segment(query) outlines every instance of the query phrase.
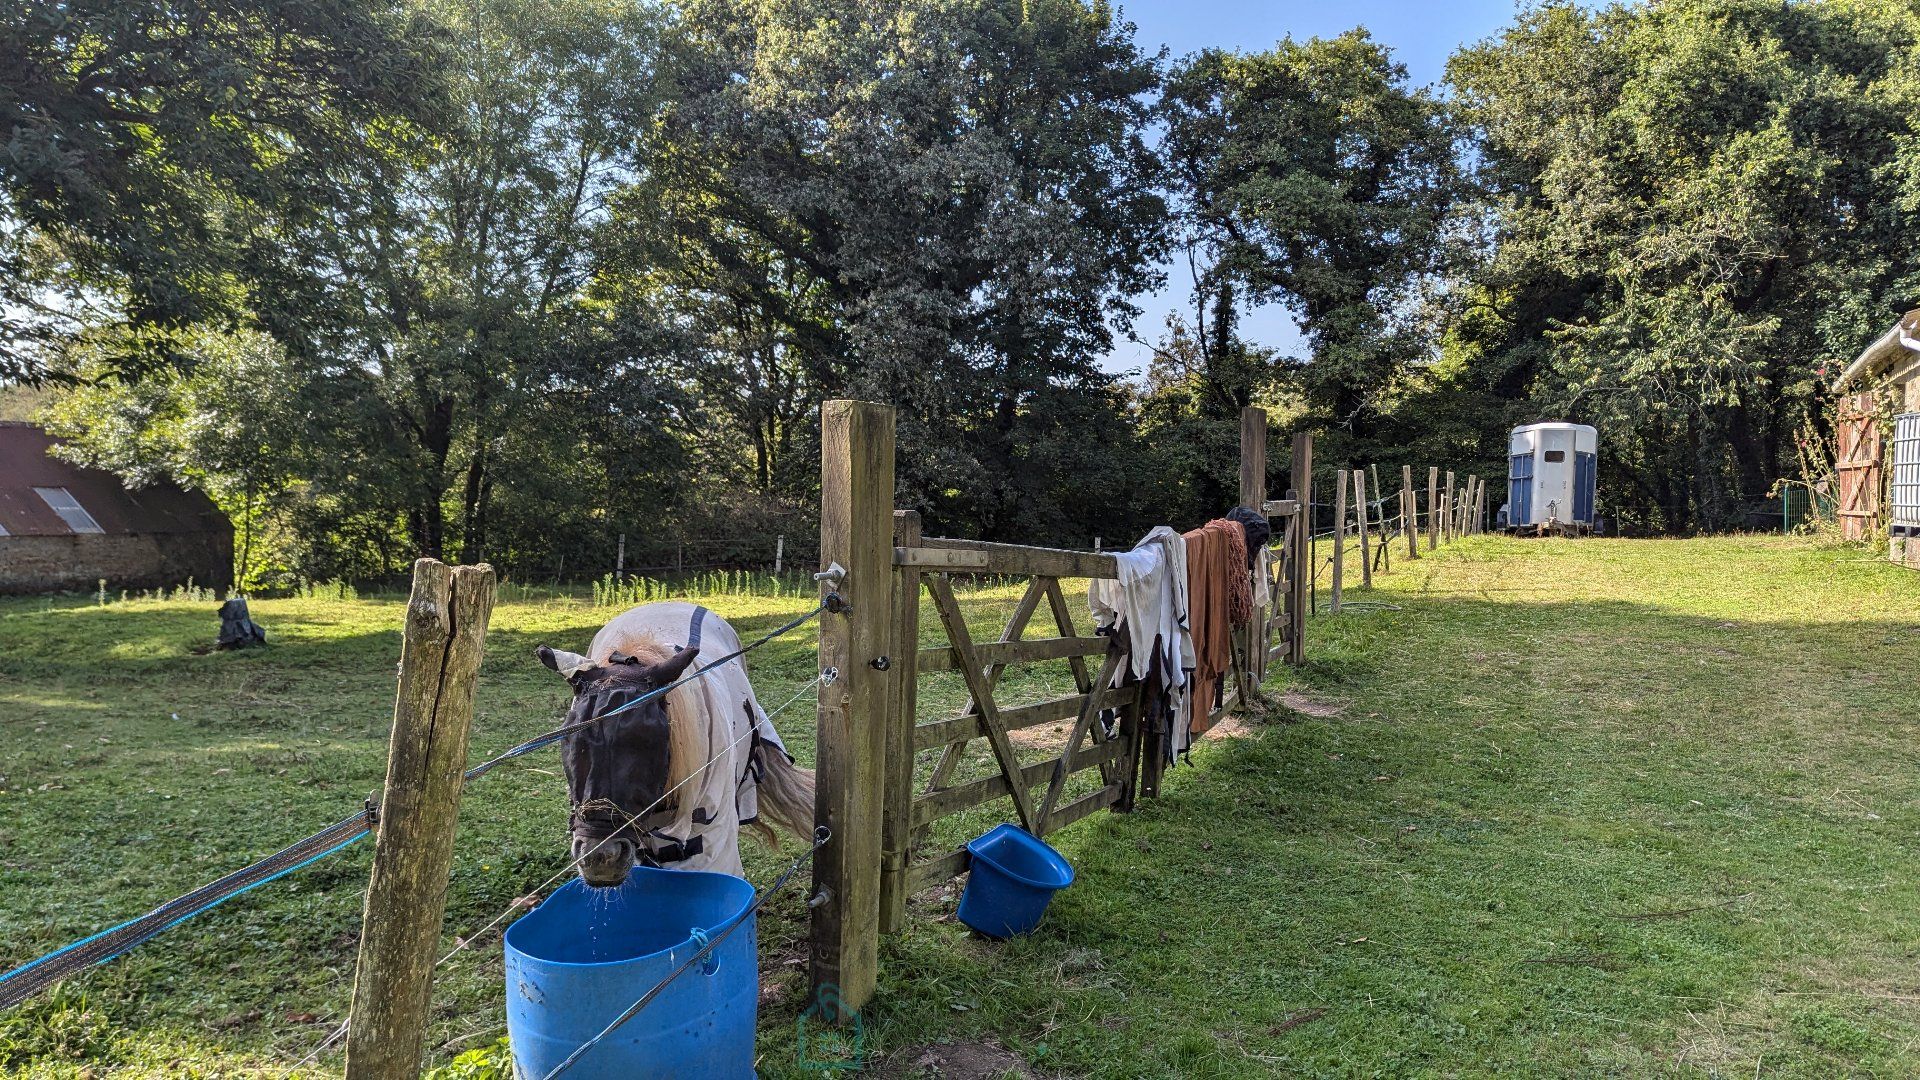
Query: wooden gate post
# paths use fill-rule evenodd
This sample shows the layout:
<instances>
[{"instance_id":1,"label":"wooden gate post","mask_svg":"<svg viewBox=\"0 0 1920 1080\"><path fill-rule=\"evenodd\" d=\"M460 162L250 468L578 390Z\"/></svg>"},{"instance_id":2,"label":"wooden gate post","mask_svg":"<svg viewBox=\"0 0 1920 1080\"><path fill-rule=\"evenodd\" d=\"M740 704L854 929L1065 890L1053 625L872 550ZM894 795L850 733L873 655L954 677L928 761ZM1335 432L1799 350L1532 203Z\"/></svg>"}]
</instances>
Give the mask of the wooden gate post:
<instances>
[{"instance_id":1,"label":"wooden gate post","mask_svg":"<svg viewBox=\"0 0 1920 1080\"><path fill-rule=\"evenodd\" d=\"M414 1080L418 1077L431 999L432 973L440 938L472 717L472 701L497 582L488 565L453 567L428 558L417 561L406 616L387 772L378 811L376 848L365 903L359 953L351 1000L345 1073L349 1080Z\"/></svg>"},{"instance_id":2,"label":"wooden gate post","mask_svg":"<svg viewBox=\"0 0 1920 1080\"><path fill-rule=\"evenodd\" d=\"M1402 486L1403 525L1409 559L1417 559L1419 554L1417 541L1418 533L1417 496L1413 488L1412 466L1403 464L1402 472L1403 488Z\"/></svg>"},{"instance_id":3,"label":"wooden gate post","mask_svg":"<svg viewBox=\"0 0 1920 1080\"><path fill-rule=\"evenodd\" d=\"M889 406L850 400L829 400L821 406L822 443L820 561L823 572L837 565L844 574L821 580L822 597L836 592L845 606L821 616L818 663L823 674L832 668L834 679L821 688L817 716L816 777L816 822L831 829L831 839L814 852L814 897L811 924L811 979L817 1001L829 1000L821 991L832 987L844 1009L830 1019L843 1022L870 1000L876 985L887 733L893 696L891 618L895 411Z\"/></svg>"},{"instance_id":4,"label":"wooden gate post","mask_svg":"<svg viewBox=\"0 0 1920 1080\"><path fill-rule=\"evenodd\" d=\"M1268 434L1268 417L1265 409L1255 406L1242 408L1240 433L1239 504L1264 515L1266 499L1266 454ZM1265 660L1268 648L1268 608L1262 605L1255 608L1242 645L1243 666L1248 684L1246 690L1256 692L1265 669ZM1254 570L1262 573L1263 567L1259 552L1248 552L1255 559Z\"/></svg>"},{"instance_id":5,"label":"wooden gate post","mask_svg":"<svg viewBox=\"0 0 1920 1080\"><path fill-rule=\"evenodd\" d=\"M1442 540L1450 543L1456 538L1454 528L1454 517L1457 503L1456 490L1456 478L1454 470L1448 470L1445 475L1445 483L1443 489L1444 511L1442 525Z\"/></svg>"},{"instance_id":6,"label":"wooden gate post","mask_svg":"<svg viewBox=\"0 0 1920 1080\"><path fill-rule=\"evenodd\" d=\"M894 674L892 711L886 722L886 767L880 887L880 932L894 934L904 925L907 894L907 876L912 850L915 746L914 731L917 715L917 658L919 643L920 570L912 566L893 568L891 669ZM896 510L893 515L894 547L905 549L918 547L924 532L920 513L910 510Z\"/></svg>"},{"instance_id":7,"label":"wooden gate post","mask_svg":"<svg viewBox=\"0 0 1920 1080\"><path fill-rule=\"evenodd\" d=\"M1306 432L1296 432L1293 437L1290 467L1290 497L1296 501L1297 510L1293 519L1294 537L1290 550L1292 562L1289 584L1289 663L1296 666L1305 662L1304 638L1313 574L1311 537L1314 529L1311 486L1312 462L1312 435Z\"/></svg>"}]
</instances>

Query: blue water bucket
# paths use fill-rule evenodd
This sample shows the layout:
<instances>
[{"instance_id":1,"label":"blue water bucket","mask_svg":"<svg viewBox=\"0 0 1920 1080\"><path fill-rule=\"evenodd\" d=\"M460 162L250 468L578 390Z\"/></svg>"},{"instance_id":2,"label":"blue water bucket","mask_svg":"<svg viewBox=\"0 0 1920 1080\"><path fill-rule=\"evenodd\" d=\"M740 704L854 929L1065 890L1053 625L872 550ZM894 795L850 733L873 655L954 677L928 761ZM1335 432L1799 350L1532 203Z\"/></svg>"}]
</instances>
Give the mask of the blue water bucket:
<instances>
[{"instance_id":1,"label":"blue water bucket","mask_svg":"<svg viewBox=\"0 0 1920 1080\"><path fill-rule=\"evenodd\" d=\"M966 925L989 937L1004 938L1031 932L1039 924L1054 893L1070 885L1074 879L1073 869L1054 849L1013 824L1002 824L967 845L971 858L971 869L958 911L958 918Z\"/></svg>"},{"instance_id":2,"label":"blue water bucket","mask_svg":"<svg viewBox=\"0 0 1920 1080\"><path fill-rule=\"evenodd\" d=\"M747 910L755 890L743 879L721 874L636 867L622 887L595 890L575 879L510 926L505 935L507 1018L516 1078L539 1080L727 927L745 919L706 959L675 979L653 1002L590 1050L564 1074L569 1080L628 1080L639 1077L685 1080L740 1080L752 1077L758 1000L757 930Z\"/></svg>"}]
</instances>

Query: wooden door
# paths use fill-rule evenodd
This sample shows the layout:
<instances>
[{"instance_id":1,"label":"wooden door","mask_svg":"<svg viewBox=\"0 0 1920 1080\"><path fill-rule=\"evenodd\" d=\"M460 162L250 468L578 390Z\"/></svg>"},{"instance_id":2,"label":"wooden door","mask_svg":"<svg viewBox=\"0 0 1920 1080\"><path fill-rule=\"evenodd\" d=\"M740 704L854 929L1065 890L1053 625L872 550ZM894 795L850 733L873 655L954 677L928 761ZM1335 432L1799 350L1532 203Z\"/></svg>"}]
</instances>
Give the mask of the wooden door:
<instances>
[{"instance_id":1,"label":"wooden door","mask_svg":"<svg viewBox=\"0 0 1920 1080\"><path fill-rule=\"evenodd\" d=\"M1846 396L1839 402L1836 419L1836 471L1839 487L1839 518L1844 539L1864 540L1878 528L1880 520L1880 495L1882 480L1882 436L1874 416L1873 394L1865 392Z\"/></svg>"}]
</instances>

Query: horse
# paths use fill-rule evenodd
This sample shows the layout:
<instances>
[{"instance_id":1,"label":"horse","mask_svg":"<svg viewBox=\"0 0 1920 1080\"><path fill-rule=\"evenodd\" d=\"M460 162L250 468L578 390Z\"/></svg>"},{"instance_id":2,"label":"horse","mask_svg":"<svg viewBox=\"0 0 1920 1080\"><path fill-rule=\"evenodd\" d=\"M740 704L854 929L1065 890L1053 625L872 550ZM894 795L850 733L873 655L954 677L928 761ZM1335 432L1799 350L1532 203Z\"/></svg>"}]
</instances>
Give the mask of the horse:
<instances>
[{"instance_id":1,"label":"horse","mask_svg":"<svg viewBox=\"0 0 1920 1080\"><path fill-rule=\"evenodd\" d=\"M538 646L536 658L566 679L573 691L566 726L582 725L563 739L562 752L569 793L571 849L583 882L594 888L618 887L636 864L743 875L738 836L745 825L773 846L778 840L765 818L797 837L811 838L814 812L814 774L795 765L754 694L742 657L735 657L687 683L643 703L621 708L687 674L704 648L714 658L738 652L740 637L726 621L703 607L685 601L644 604L617 615L596 633L585 655Z\"/></svg>"}]
</instances>

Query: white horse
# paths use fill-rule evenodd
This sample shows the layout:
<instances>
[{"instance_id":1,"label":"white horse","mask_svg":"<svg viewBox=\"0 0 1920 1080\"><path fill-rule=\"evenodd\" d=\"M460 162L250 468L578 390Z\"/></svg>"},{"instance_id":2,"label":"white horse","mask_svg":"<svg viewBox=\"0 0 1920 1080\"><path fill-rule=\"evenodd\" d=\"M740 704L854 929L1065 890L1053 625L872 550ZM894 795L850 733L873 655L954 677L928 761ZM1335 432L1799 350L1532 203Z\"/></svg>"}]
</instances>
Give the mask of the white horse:
<instances>
[{"instance_id":1,"label":"white horse","mask_svg":"<svg viewBox=\"0 0 1920 1080\"><path fill-rule=\"evenodd\" d=\"M694 603L664 602L634 607L611 620L593 638L587 656L539 646L538 659L567 679L574 693L567 724L586 724L564 740L563 754L569 790L572 850L584 882L597 888L622 884L635 863L742 875L738 841L742 825L754 825L770 844L776 841L763 816L800 838L811 838L814 813L814 773L796 767L752 691L743 658L736 657L662 696L634 705L643 695L697 670L701 653L713 660L741 649L739 635L720 617Z\"/></svg>"}]
</instances>

